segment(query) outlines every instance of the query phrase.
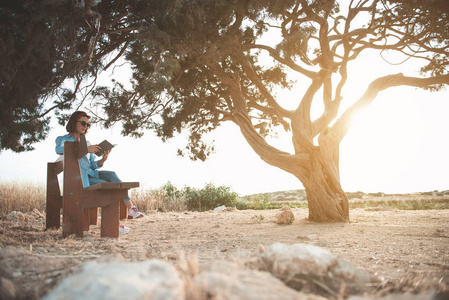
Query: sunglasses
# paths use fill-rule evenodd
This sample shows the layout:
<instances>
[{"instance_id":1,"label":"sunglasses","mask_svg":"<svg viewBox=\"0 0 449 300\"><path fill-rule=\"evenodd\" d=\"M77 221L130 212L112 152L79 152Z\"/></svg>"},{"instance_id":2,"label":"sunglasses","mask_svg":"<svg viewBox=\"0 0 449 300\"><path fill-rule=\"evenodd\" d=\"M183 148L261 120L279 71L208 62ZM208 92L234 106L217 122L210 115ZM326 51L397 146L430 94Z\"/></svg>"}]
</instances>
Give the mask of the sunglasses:
<instances>
[{"instance_id":1,"label":"sunglasses","mask_svg":"<svg viewBox=\"0 0 449 300\"><path fill-rule=\"evenodd\" d=\"M80 124L84 127L88 126L86 127L90 128L91 124L84 121L79 121L77 122L82 123Z\"/></svg>"}]
</instances>

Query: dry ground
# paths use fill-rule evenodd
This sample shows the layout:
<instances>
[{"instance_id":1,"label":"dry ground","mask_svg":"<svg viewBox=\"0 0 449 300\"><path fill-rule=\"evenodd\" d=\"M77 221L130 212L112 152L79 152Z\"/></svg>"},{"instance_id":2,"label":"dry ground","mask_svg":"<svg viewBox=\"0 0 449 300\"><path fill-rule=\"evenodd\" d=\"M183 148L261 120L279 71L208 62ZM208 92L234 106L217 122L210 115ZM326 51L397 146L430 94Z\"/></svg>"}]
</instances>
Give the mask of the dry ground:
<instances>
[{"instance_id":1,"label":"dry ground","mask_svg":"<svg viewBox=\"0 0 449 300\"><path fill-rule=\"evenodd\" d=\"M219 259L232 259L239 252L254 252L260 247L277 242L288 244L307 243L322 247L345 258L356 266L378 276L383 282L374 289L376 293L384 294L396 291L418 291L431 288L449 290L449 210L428 210L408 211L382 208L354 209L350 211L351 222L343 224L315 224L307 221L307 209L293 209L295 220L292 225L277 225L275 216L278 210L234 210L219 212L170 212L164 213L148 212L145 217L137 220L127 220L122 222L132 230L118 239L100 237L99 226L92 226L83 239L72 237L62 239L60 230L44 231L44 220L36 220L27 223L2 220L0 230L0 263L4 265L0 270L0 277L9 278L15 285L18 299L38 297L44 294L63 278L84 262L104 255L118 252L131 261L143 260L154 258L176 261L180 253L196 255L200 264ZM24 247L22 251L7 246Z\"/></svg>"}]
</instances>

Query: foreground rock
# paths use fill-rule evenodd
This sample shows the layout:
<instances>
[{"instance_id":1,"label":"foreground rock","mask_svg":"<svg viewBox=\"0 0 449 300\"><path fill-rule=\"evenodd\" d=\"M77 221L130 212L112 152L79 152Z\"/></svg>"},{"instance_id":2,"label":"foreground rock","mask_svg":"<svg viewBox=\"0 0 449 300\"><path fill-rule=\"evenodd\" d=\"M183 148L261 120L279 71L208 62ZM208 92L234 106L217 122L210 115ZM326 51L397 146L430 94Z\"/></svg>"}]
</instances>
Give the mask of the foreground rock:
<instances>
[{"instance_id":1,"label":"foreground rock","mask_svg":"<svg viewBox=\"0 0 449 300\"><path fill-rule=\"evenodd\" d=\"M174 266L166 262L155 260L150 260L142 262L128 262L118 261L106 263L96 261L88 262L82 267L80 271L65 279L48 295L43 300L72 299L107 299L111 300L128 299L152 299L156 300L175 299L184 299L184 284Z\"/></svg>"},{"instance_id":2,"label":"foreground rock","mask_svg":"<svg viewBox=\"0 0 449 300\"><path fill-rule=\"evenodd\" d=\"M76 273L66 278L48 295L43 299L47 300L60 299L231 299L265 300L274 299L296 299L321 300L330 297L337 298L341 286L345 283L352 294L366 290L366 285L373 280L369 275L352 266L347 262L323 249L315 246L300 244L290 245L274 244L256 253L241 257L232 263L227 261L217 261L201 267L193 267L195 263L186 263L187 267L177 269L169 263L157 260L129 263L122 260L91 261L86 264Z\"/></svg>"},{"instance_id":3,"label":"foreground rock","mask_svg":"<svg viewBox=\"0 0 449 300\"><path fill-rule=\"evenodd\" d=\"M227 261L213 261L200 266L194 257L186 259L182 256L174 263L154 259L138 262L128 262L119 254L105 256L84 263L73 272L65 268L68 260L53 259L36 256L24 249L7 247L0 250L0 262L4 267L0 273L0 296L7 299L41 299L44 288L48 291L52 281L59 282L42 300L62 299L155 299L204 300L208 299L225 300L229 299L256 300L286 299L307 300L341 299L362 300L401 300L405 299L422 300L437 300L440 295L430 291L419 295L402 294L385 297L370 297L365 294L375 295L375 291L369 288L378 284L377 279L353 266L348 262L324 249L315 246L304 244L288 245L277 243L261 249L255 253L241 253L233 258L233 262ZM41 271L44 276L40 277L38 282L27 282L26 273ZM21 270L15 267L17 258L22 261ZM30 286L20 286L26 283Z\"/></svg>"},{"instance_id":4,"label":"foreground rock","mask_svg":"<svg viewBox=\"0 0 449 300\"><path fill-rule=\"evenodd\" d=\"M237 264L223 261L219 262L215 262L205 268L199 275L195 277L194 282L200 289L203 295L211 295L216 298L211 299L230 299L265 300L275 299L292 300L325 300L325 298L313 295L307 295L290 288L277 278L273 277L270 273L247 269L242 267Z\"/></svg>"},{"instance_id":5,"label":"foreground rock","mask_svg":"<svg viewBox=\"0 0 449 300\"><path fill-rule=\"evenodd\" d=\"M310 293L321 294L328 296L338 296L343 287L349 294L357 294L366 291L377 279L353 266L348 262L342 258L331 253L325 249L316 246L305 244L284 245L279 242L265 248L261 248L259 253L246 263L248 265L263 271L266 271L285 282L289 286L295 289Z\"/></svg>"}]
</instances>

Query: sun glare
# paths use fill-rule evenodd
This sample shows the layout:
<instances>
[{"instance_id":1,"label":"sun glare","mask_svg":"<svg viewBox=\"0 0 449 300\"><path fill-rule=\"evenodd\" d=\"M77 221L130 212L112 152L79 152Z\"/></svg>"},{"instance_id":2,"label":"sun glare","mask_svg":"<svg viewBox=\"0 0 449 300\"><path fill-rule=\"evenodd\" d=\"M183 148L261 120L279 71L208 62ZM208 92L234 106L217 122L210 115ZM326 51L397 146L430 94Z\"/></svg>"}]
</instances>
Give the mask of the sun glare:
<instances>
[{"instance_id":1,"label":"sun glare","mask_svg":"<svg viewBox=\"0 0 449 300\"><path fill-rule=\"evenodd\" d=\"M422 143L422 128L423 122L419 104L417 100L403 98L400 87L398 89L383 93L368 107L359 113L355 118L350 130L341 144L341 159L340 163L342 174L342 181L349 187L359 187L371 191L379 186L394 186L396 181L411 169L420 151Z\"/></svg>"}]
</instances>

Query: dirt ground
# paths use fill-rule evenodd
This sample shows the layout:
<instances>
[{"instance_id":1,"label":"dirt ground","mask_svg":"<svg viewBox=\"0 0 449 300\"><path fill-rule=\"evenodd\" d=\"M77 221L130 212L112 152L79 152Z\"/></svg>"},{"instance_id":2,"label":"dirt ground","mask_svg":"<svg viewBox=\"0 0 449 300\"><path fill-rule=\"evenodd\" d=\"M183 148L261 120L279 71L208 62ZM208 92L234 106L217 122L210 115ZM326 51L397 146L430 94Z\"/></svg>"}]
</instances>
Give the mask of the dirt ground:
<instances>
[{"instance_id":1,"label":"dirt ground","mask_svg":"<svg viewBox=\"0 0 449 300\"><path fill-rule=\"evenodd\" d=\"M375 294L384 294L396 291L420 291L430 289L449 290L449 210L428 210L408 211L381 207L365 209L354 209L350 211L351 222L342 224L318 224L307 221L308 209L292 209L296 220L290 225L276 225L276 215L280 210L235 210L199 212L147 212L145 217L135 220L126 220L122 223L131 228L131 232L116 239L100 237L100 226L92 226L83 239L74 237L62 238L61 230L45 230L44 220L38 219L28 222L1 221L0 234L0 262L3 266L0 271L0 277L6 278L13 283L17 299L38 298L50 290L58 282L85 262L109 254L119 253L132 262L154 258L176 262L180 254L195 254L200 264L220 259L231 259L243 251L253 252L264 246L279 242L287 244L301 243L312 244L326 249L345 258L354 265L378 277L381 283L375 287Z\"/></svg>"}]
</instances>

